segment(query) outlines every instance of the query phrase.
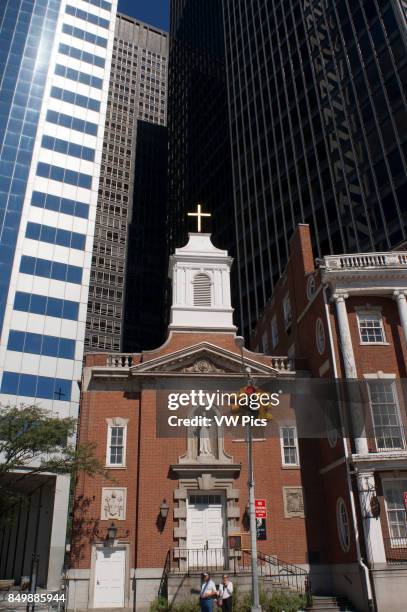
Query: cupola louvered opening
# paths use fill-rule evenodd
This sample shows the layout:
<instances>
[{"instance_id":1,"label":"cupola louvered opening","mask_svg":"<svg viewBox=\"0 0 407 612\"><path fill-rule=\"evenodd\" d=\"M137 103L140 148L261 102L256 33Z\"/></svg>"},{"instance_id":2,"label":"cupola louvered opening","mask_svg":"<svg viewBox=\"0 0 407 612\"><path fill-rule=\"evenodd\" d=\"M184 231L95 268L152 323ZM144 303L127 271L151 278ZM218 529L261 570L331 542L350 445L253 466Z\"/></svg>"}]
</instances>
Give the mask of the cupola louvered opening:
<instances>
[{"instance_id":1,"label":"cupola louvered opening","mask_svg":"<svg viewBox=\"0 0 407 612\"><path fill-rule=\"evenodd\" d=\"M194 277L193 284L193 294L194 306L205 307L211 307L211 281L208 275L203 273L199 273Z\"/></svg>"}]
</instances>

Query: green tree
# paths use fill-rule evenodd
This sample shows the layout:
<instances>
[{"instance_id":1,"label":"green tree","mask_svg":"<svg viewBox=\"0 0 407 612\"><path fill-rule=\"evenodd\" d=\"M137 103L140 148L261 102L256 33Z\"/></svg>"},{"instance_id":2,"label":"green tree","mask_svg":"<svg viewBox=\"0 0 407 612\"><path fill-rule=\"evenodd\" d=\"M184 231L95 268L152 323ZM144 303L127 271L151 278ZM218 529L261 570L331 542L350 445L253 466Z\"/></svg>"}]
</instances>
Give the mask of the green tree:
<instances>
[{"instance_id":1,"label":"green tree","mask_svg":"<svg viewBox=\"0 0 407 612\"><path fill-rule=\"evenodd\" d=\"M20 406L0 405L0 522L11 519L14 514L13 510L22 497L18 490L21 481L31 476L42 474L69 474L75 477L81 471L89 475L105 474L105 469L95 454L95 444L75 444L74 436L76 427L76 419L69 417L62 418L36 405Z\"/></svg>"}]
</instances>

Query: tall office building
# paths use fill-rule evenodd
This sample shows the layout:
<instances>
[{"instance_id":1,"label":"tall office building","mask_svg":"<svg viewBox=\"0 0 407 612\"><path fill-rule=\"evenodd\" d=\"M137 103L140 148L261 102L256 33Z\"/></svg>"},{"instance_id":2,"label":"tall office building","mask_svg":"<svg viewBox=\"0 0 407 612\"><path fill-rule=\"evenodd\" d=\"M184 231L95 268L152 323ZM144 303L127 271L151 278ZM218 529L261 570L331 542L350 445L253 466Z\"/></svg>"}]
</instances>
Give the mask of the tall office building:
<instances>
[{"instance_id":1,"label":"tall office building","mask_svg":"<svg viewBox=\"0 0 407 612\"><path fill-rule=\"evenodd\" d=\"M148 274L145 264L149 257L156 258L165 238L163 217L162 226L156 225L153 233L147 230L149 215L156 214L161 198L166 199L166 159L163 160L162 149L166 148L167 58L168 36L165 32L126 16L117 14L103 146L90 284L85 343L85 350L122 350L124 341L129 350L142 350L144 340L149 344L161 341L159 327L163 329L160 293L162 284L154 270L148 287L144 280ZM155 133L155 146L151 147L145 140L146 134ZM148 309L151 325L147 328L142 325L143 315ZM134 239L134 233L141 231L142 243ZM163 270L165 264L162 257L156 265ZM145 147L150 149L148 165L146 164ZM139 247L147 250L139 252ZM126 285L130 295L126 295Z\"/></svg>"},{"instance_id":2,"label":"tall office building","mask_svg":"<svg viewBox=\"0 0 407 612\"><path fill-rule=\"evenodd\" d=\"M37 404L62 417L77 415L85 331L86 312L102 148L115 20L116 0L5 0L0 3L0 330L0 403L5 404ZM0 576L7 578L18 578L30 574L32 552L40 555L38 582L51 588L58 584L65 551L65 536L69 491L69 478L64 476L38 475L19 482L19 491L26 493L29 501L17 510L18 519L13 527L2 527L0 545Z\"/></svg>"},{"instance_id":3,"label":"tall office building","mask_svg":"<svg viewBox=\"0 0 407 612\"><path fill-rule=\"evenodd\" d=\"M318 256L333 253L390 249L406 239L407 222L406 123L407 43L405 3L395 0L374 0L370 2L321 0L256 0L252 2L225 0L223 8L233 181L234 211L229 213L230 233L234 232L238 284L234 302L238 309L240 330L248 335L286 267L289 238L299 222L310 223L314 250ZM210 47L212 34L203 27L206 20L197 14L190 25L190 36ZM186 112L187 102L180 92L188 92L189 80L184 78L177 95L179 118ZM197 141L193 131L185 129L182 134L186 151L192 149ZM179 170L181 176L192 182L189 168L185 163ZM184 15L177 15L177 23L187 19L188 2L183 2ZM215 208L216 223L221 214ZM170 131L170 150L173 137Z\"/></svg>"},{"instance_id":4,"label":"tall office building","mask_svg":"<svg viewBox=\"0 0 407 612\"><path fill-rule=\"evenodd\" d=\"M214 213L214 219L205 222L204 231L212 231L213 240L218 247L226 248L231 255L235 255L235 236L233 228L233 195L228 120L222 4L221 0L172 0L170 4L170 34L168 116L169 145L168 244L168 255L186 243L188 230L197 231L192 221L187 224L187 212L196 209L196 202L203 202L205 210Z\"/></svg>"}]
</instances>

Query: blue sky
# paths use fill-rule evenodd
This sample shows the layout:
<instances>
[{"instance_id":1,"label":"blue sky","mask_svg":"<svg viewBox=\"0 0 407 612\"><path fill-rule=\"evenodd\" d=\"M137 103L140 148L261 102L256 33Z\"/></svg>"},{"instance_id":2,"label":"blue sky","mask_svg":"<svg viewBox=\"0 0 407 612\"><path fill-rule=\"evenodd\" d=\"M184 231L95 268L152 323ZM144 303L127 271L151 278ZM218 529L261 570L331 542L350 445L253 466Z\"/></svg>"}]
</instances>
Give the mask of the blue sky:
<instances>
[{"instance_id":1,"label":"blue sky","mask_svg":"<svg viewBox=\"0 0 407 612\"><path fill-rule=\"evenodd\" d=\"M169 0L118 0L118 11L141 20L149 24L168 31L169 13Z\"/></svg>"}]
</instances>

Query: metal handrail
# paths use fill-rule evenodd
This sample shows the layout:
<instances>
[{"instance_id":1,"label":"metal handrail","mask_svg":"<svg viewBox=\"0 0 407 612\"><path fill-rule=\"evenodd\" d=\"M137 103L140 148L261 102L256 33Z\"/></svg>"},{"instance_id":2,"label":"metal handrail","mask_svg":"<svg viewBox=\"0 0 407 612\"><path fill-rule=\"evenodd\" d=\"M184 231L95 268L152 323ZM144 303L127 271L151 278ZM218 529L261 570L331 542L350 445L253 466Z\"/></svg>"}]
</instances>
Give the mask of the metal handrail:
<instances>
[{"instance_id":1,"label":"metal handrail","mask_svg":"<svg viewBox=\"0 0 407 612\"><path fill-rule=\"evenodd\" d=\"M263 553L259 551L257 557L261 577L268 578L279 585L287 587L306 596L307 601L307 605L312 605L312 597L311 582L309 576L309 572L303 568L293 564L285 562L274 556ZM246 555L251 559L251 550L242 550L243 556Z\"/></svg>"},{"instance_id":2,"label":"metal handrail","mask_svg":"<svg viewBox=\"0 0 407 612\"><path fill-rule=\"evenodd\" d=\"M168 550L166 556L164 564L163 571L159 587L158 594L161 597L167 597L168 575L171 569L171 550Z\"/></svg>"},{"instance_id":3,"label":"metal handrail","mask_svg":"<svg viewBox=\"0 0 407 612\"><path fill-rule=\"evenodd\" d=\"M170 573L182 574L199 573L208 570L212 572L227 570L231 574L235 575L251 571L251 551L247 549L240 550L223 548L185 549L176 547L167 552L158 593L160 596L167 597L167 590L168 577ZM312 605L312 590L308 571L294 564L287 563L273 556L258 551L257 558L261 576L272 581L277 584L291 589L306 596L308 606Z\"/></svg>"}]
</instances>

